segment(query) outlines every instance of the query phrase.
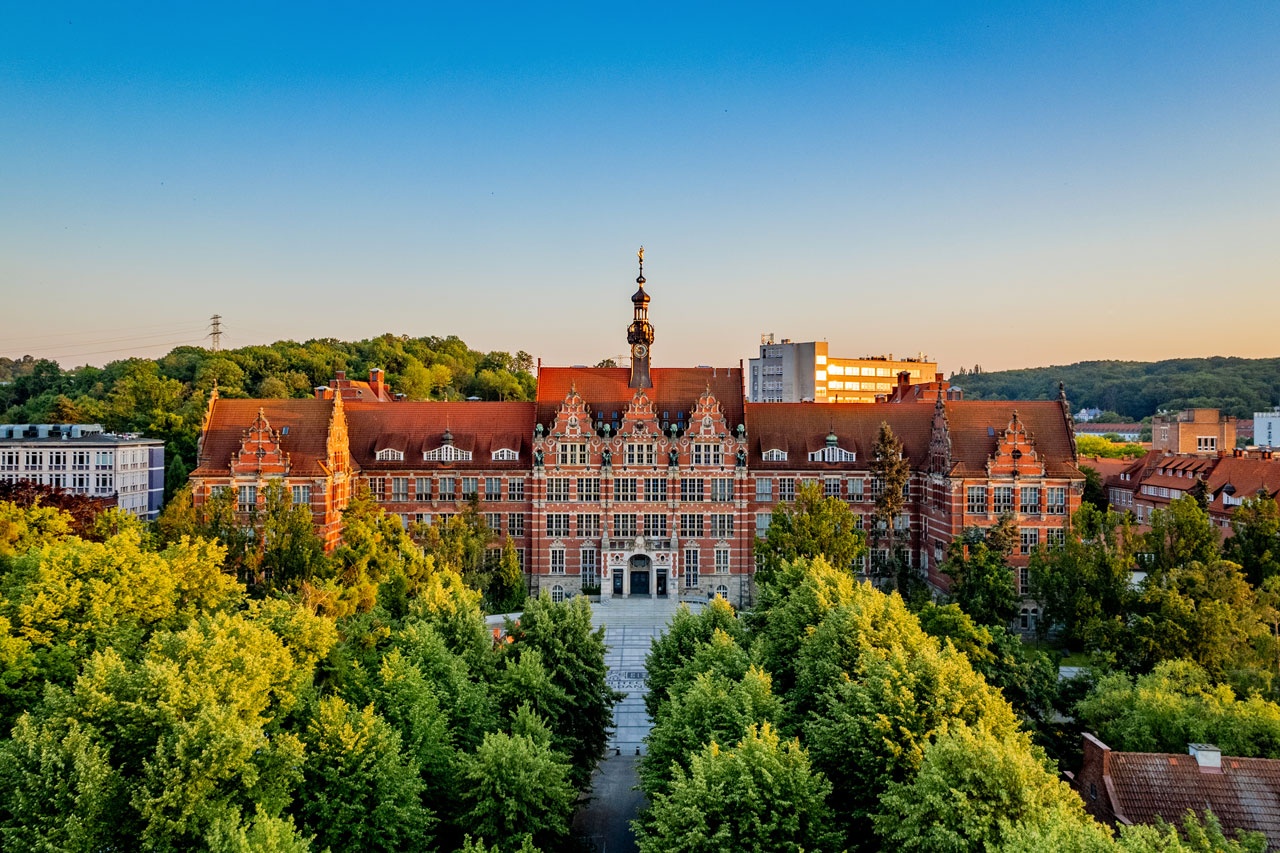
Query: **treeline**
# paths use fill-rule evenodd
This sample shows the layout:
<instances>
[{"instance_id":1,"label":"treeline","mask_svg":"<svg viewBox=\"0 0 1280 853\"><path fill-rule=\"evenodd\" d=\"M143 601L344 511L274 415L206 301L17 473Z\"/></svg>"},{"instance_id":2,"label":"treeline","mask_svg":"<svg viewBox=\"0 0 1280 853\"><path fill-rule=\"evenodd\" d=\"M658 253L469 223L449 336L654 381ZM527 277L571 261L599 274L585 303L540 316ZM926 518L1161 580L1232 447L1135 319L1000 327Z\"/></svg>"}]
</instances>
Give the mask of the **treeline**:
<instances>
[{"instance_id":1,"label":"treeline","mask_svg":"<svg viewBox=\"0 0 1280 853\"><path fill-rule=\"evenodd\" d=\"M297 555L318 553L317 541L294 541L247 564L259 574L279 570L272 584L246 585L226 568L228 548L217 538L186 535L181 513L152 529L113 509L101 516L86 537L72 534L73 519L53 507L0 502L0 750L0 847L7 850L290 851L462 851L466 853L520 853L568 849L571 814L603 750L617 695L605 685L603 632L592 628L585 598L557 604L545 596L527 602L520 621L498 637L485 625L480 592L467 585L449 546L424 550L376 507L362 500L348 521L348 542L320 566Z\"/></svg>"},{"instance_id":2,"label":"treeline","mask_svg":"<svg viewBox=\"0 0 1280 853\"><path fill-rule=\"evenodd\" d=\"M530 400L536 391L532 358L526 353L476 352L455 336L413 338L388 334L355 343L322 338L301 344L289 341L216 352L198 347L178 347L159 360L129 359L112 362L101 368L88 366L64 370L54 361L39 359L0 359L0 393L0 423L101 423L110 431L137 432L165 440L169 455L180 457L188 470L194 464L195 444L210 390L216 384L222 397L307 398L316 386L328 384L338 370L346 370L349 379L366 380L370 368L382 368L393 391L414 400L441 399Z\"/></svg>"},{"instance_id":3,"label":"treeline","mask_svg":"<svg viewBox=\"0 0 1280 853\"><path fill-rule=\"evenodd\" d=\"M1056 398L1060 381L1064 383L1073 408L1096 408L1117 413L1136 422L1161 410L1176 411L1193 407L1210 407L1240 418L1252 418L1256 411L1265 411L1280 403L1280 358L1254 359L1218 357L1197 359L1177 359L1154 362L1090 361L1068 365L989 372L964 372L952 374L951 382L963 388L967 399L1029 400Z\"/></svg>"},{"instance_id":4,"label":"treeline","mask_svg":"<svg viewBox=\"0 0 1280 853\"><path fill-rule=\"evenodd\" d=\"M1256 641L1259 656L1276 650L1249 621L1221 657L1194 627L1178 623L1187 605L1172 605L1164 622L1142 608L1132 617L1137 635L1188 637L1160 654L1110 662L1114 669L1100 680L1060 684L1055 665L1044 652L1025 646L1004 629L1017 600L1008 563L1009 529L974 531L949 554L945 568L957 581L952 602L887 594L856 578L848 565L866 546L846 506L807 486L792 507L780 509L784 531L760 541L759 601L753 612L741 616L719 600L696 614L682 609L648 654L649 710L655 720L640 778L651 805L636 823L641 851L907 850L914 851L1263 851L1267 841L1257 834L1228 839L1211 813L1185 815L1180 826L1105 827L1086 814L1081 796L1064 784L1040 744L1077 713L1119 748L1166 748L1168 738L1215 736L1234 754L1274 756L1280 748L1280 708L1255 691L1240 695L1219 681L1237 662L1247 669L1264 665L1241 647ZM1171 521L1159 530L1165 547L1154 564L1197 573L1201 526L1181 527ZM1192 607L1206 608L1216 592L1174 583ZM1227 606L1258 615L1257 604L1237 590ZM1092 530L1073 533L1071 549L1083 547Z\"/></svg>"}]
</instances>

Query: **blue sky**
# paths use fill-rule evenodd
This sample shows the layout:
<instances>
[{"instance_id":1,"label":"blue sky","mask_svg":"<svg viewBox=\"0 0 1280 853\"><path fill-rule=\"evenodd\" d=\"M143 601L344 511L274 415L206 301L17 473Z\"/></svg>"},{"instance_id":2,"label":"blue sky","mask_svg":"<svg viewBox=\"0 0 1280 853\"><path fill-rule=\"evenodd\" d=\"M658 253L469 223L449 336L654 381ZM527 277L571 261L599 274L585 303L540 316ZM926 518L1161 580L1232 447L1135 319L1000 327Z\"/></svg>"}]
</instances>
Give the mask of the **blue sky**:
<instances>
[{"instance_id":1,"label":"blue sky","mask_svg":"<svg viewBox=\"0 0 1280 853\"><path fill-rule=\"evenodd\" d=\"M624 351L636 247L645 244L657 365L732 364L754 354L761 333L830 341L834 355L928 352L948 371L978 363L989 369L1097 359L1217 355L1275 356L1280 267L1280 3L853 4L774 6L460 4L372 7L332 4L80 4L0 4L0 354L54 356L66 365L157 353L202 339L211 313L223 315L226 347L290 338L457 334L477 349L527 350L550 364L589 363Z\"/></svg>"}]
</instances>

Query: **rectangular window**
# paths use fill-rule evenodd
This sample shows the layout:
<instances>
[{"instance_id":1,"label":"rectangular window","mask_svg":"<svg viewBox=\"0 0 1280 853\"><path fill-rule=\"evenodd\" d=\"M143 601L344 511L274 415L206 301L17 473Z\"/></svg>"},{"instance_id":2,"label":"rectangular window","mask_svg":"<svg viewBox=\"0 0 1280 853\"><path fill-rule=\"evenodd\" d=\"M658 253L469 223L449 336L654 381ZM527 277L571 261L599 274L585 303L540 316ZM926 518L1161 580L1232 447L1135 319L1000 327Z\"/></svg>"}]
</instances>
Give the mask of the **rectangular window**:
<instances>
[{"instance_id":1,"label":"rectangular window","mask_svg":"<svg viewBox=\"0 0 1280 853\"><path fill-rule=\"evenodd\" d=\"M860 502L864 500L864 480L861 478L850 478L848 481L848 500L852 502Z\"/></svg>"},{"instance_id":2,"label":"rectangular window","mask_svg":"<svg viewBox=\"0 0 1280 853\"><path fill-rule=\"evenodd\" d=\"M713 514L711 517L711 525L710 536L717 538L723 538L733 536L734 520L733 514Z\"/></svg>"},{"instance_id":3,"label":"rectangular window","mask_svg":"<svg viewBox=\"0 0 1280 853\"><path fill-rule=\"evenodd\" d=\"M870 481L870 492L869 499L874 502L880 499L884 489L884 482L883 478L877 477L872 477Z\"/></svg>"},{"instance_id":4,"label":"rectangular window","mask_svg":"<svg viewBox=\"0 0 1280 853\"><path fill-rule=\"evenodd\" d=\"M114 490L113 475L109 473L105 474L99 473L95 475L95 492L99 494L111 494Z\"/></svg>"},{"instance_id":5,"label":"rectangular window","mask_svg":"<svg viewBox=\"0 0 1280 853\"><path fill-rule=\"evenodd\" d=\"M648 537L665 537L667 534L667 515L659 513L646 513L644 516L644 535Z\"/></svg>"},{"instance_id":6,"label":"rectangular window","mask_svg":"<svg viewBox=\"0 0 1280 853\"><path fill-rule=\"evenodd\" d=\"M509 532L509 536L514 537L523 537L525 534L525 515L522 513L510 513L508 516Z\"/></svg>"},{"instance_id":7,"label":"rectangular window","mask_svg":"<svg viewBox=\"0 0 1280 853\"><path fill-rule=\"evenodd\" d=\"M257 505L257 487L253 485L245 485L238 488L238 503L237 508L239 512L249 512L255 510Z\"/></svg>"},{"instance_id":8,"label":"rectangular window","mask_svg":"<svg viewBox=\"0 0 1280 853\"><path fill-rule=\"evenodd\" d=\"M88 451L73 451L72 458L72 464L73 470L88 470L90 463L90 455ZM16 465L16 457L15 462Z\"/></svg>"},{"instance_id":9,"label":"rectangular window","mask_svg":"<svg viewBox=\"0 0 1280 853\"><path fill-rule=\"evenodd\" d=\"M614 520L614 535L620 537L635 537L637 534L637 515L624 513L615 515Z\"/></svg>"},{"instance_id":10,"label":"rectangular window","mask_svg":"<svg viewBox=\"0 0 1280 853\"><path fill-rule=\"evenodd\" d=\"M484 483L484 499L487 501L500 501L502 497L501 477L486 477Z\"/></svg>"},{"instance_id":11,"label":"rectangular window","mask_svg":"<svg viewBox=\"0 0 1280 853\"><path fill-rule=\"evenodd\" d=\"M386 500L386 490L387 482L385 478L378 477L370 479L368 483L371 496L377 501L382 502Z\"/></svg>"},{"instance_id":12,"label":"rectangular window","mask_svg":"<svg viewBox=\"0 0 1280 853\"><path fill-rule=\"evenodd\" d=\"M1067 507L1067 491L1065 487L1051 487L1047 489L1047 513L1051 515L1065 515Z\"/></svg>"},{"instance_id":13,"label":"rectangular window","mask_svg":"<svg viewBox=\"0 0 1280 853\"><path fill-rule=\"evenodd\" d=\"M599 551L594 548L583 548L580 552L580 558L582 585L588 587L599 587Z\"/></svg>"},{"instance_id":14,"label":"rectangular window","mask_svg":"<svg viewBox=\"0 0 1280 853\"><path fill-rule=\"evenodd\" d=\"M525 484L523 480L510 480L508 483L508 500L513 501L520 501L524 500Z\"/></svg>"},{"instance_id":15,"label":"rectangular window","mask_svg":"<svg viewBox=\"0 0 1280 853\"><path fill-rule=\"evenodd\" d=\"M546 517L546 532L549 537L565 537L569 536L569 513L549 513Z\"/></svg>"},{"instance_id":16,"label":"rectangular window","mask_svg":"<svg viewBox=\"0 0 1280 853\"><path fill-rule=\"evenodd\" d=\"M971 514L985 514L987 511L987 491L985 487L981 486L971 486L967 488L967 512Z\"/></svg>"},{"instance_id":17,"label":"rectangular window","mask_svg":"<svg viewBox=\"0 0 1280 853\"><path fill-rule=\"evenodd\" d=\"M476 477L462 477L462 500L471 500L478 497L479 487L479 479Z\"/></svg>"},{"instance_id":18,"label":"rectangular window","mask_svg":"<svg viewBox=\"0 0 1280 853\"><path fill-rule=\"evenodd\" d=\"M779 491L779 501L794 501L796 492L796 480L789 478L785 478L778 481Z\"/></svg>"},{"instance_id":19,"label":"rectangular window","mask_svg":"<svg viewBox=\"0 0 1280 853\"><path fill-rule=\"evenodd\" d=\"M687 588L697 588L699 581L699 550L692 548L684 550L684 565L685 579L684 586Z\"/></svg>"},{"instance_id":20,"label":"rectangular window","mask_svg":"<svg viewBox=\"0 0 1280 853\"><path fill-rule=\"evenodd\" d=\"M569 486L570 482L569 478L561 477L547 478L547 502L568 502L570 493Z\"/></svg>"},{"instance_id":21,"label":"rectangular window","mask_svg":"<svg viewBox=\"0 0 1280 853\"><path fill-rule=\"evenodd\" d=\"M637 480L634 478L620 478L615 481L615 495L617 501L624 502L633 502L637 501Z\"/></svg>"},{"instance_id":22,"label":"rectangular window","mask_svg":"<svg viewBox=\"0 0 1280 853\"><path fill-rule=\"evenodd\" d=\"M1023 528L1020 532L1020 554L1025 555L1031 555L1039 544L1039 530L1035 528Z\"/></svg>"},{"instance_id":23,"label":"rectangular window","mask_svg":"<svg viewBox=\"0 0 1280 853\"><path fill-rule=\"evenodd\" d=\"M772 513L756 513L756 536L762 538L766 536L769 527L771 523Z\"/></svg>"},{"instance_id":24,"label":"rectangular window","mask_svg":"<svg viewBox=\"0 0 1280 853\"><path fill-rule=\"evenodd\" d=\"M516 553L517 563L522 573L524 572L526 563L525 560L525 548L517 548Z\"/></svg>"},{"instance_id":25,"label":"rectangular window","mask_svg":"<svg viewBox=\"0 0 1280 853\"><path fill-rule=\"evenodd\" d=\"M715 571L716 574L727 574L730 570L730 551L726 548L717 548L714 553Z\"/></svg>"},{"instance_id":26,"label":"rectangular window","mask_svg":"<svg viewBox=\"0 0 1280 853\"><path fill-rule=\"evenodd\" d=\"M408 502L408 477L393 477L391 483L391 500L394 502Z\"/></svg>"},{"instance_id":27,"label":"rectangular window","mask_svg":"<svg viewBox=\"0 0 1280 853\"><path fill-rule=\"evenodd\" d=\"M704 500L704 481L700 478L682 478L681 483L681 498L682 502L699 502Z\"/></svg>"},{"instance_id":28,"label":"rectangular window","mask_svg":"<svg viewBox=\"0 0 1280 853\"><path fill-rule=\"evenodd\" d=\"M415 478L415 501L429 501L431 497L431 479L424 477Z\"/></svg>"},{"instance_id":29,"label":"rectangular window","mask_svg":"<svg viewBox=\"0 0 1280 853\"><path fill-rule=\"evenodd\" d=\"M564 548L552 548L550 551L550 566L549 570L551 574L565 574L566 568L566 562L565 558L566 552Z\"/></svg>"},{"instance_id":30,"label":"rectangular window","mask_svg":"<svg viewBox=\"0 0 1280 853\"><path fill-rule=\"evenodd\" d=\"M1013 512L1014 508L1014 490L1012 486L996 486L993 490L993 511L996 515Z\"/></svg>"},{"instance_id":31,"label":"rectangular window","mask_svg":"<svg viewBox=\"0 0 1280 853\"><path fill-rule=\"evenodd\" d=\"M768 478L760 478L756 480L756 501L767 501L772 500L772 479Z\"/></svg>"},{"instance_id":32,"label":"rectangular window","mask_svg":"<svg viewBox=\"0 0 1280 853\"><path fill-rule=\"evenodd\" d=\"M310 505L310 487L307 485L295 485L291 487L291 496L293 504L308 506Z\"/></svg>"},{"instance_id":33,"label":"rectangular window","mask_svg":"<svg viewBox=\"0 0 1280 853\"><path fill-rule=\"evenodd\" d=\"M25 470L38 470L43 467L43 453L36 451L26 451L24 466ZM99 468L109 467L100 465Z\"/></svg>"},{"instance_id":34,"label":"rectangular window","mask_svg":"<svg viewBox=\"0 0 1280 853\"><path fill-rule=\"evenodd\" d=\"M824 497L833 498L837 498L841 497L841 482L839 478L824 478L823 491Z\"/></svg>"},{"instance_id":35,"label":"rectangular window","mask_svg":"<svg viewBox=\"0 0 1280 853\"><path fill-rule=\"evenodd\" d=\"M1065 543L1065 532L1064 528L1050 528L1046 530L1046 545L1050 547L1062 547Z\"/></svg>"},{"instance_id":36,"label":"rectangular window","mask_svg":"<svg viewBox=\"0 0 1280 853\"><path fill-rule=\"evenodd\" d=\"M680 516L680 536L683 538L701 538L704 534L704 529L703 516L699 514L682 513Z\"/></svg>"},{"instance_id":37,"label":"rectangular window","mask_svg":"<svg viewBox=\"0 0 1280 853\"><path fill-rule=\"evenodd\" d=\"M653 465L655 457L655 445L651 443L627 443L625 449L625 457L627 465Z\"/></svg>"},{"instance_id":38,"label":"rectangular window","mask_svg":"<svg viewBox=\"0 0 1280 853\"><path fill-rule=\"evenodd\" d=\"M114 454L110 451L99 451L94 454L95 458L95 468L101 470L112 469L114 461Z\"/></svg>"},{"instance_id":39,"label":"rectangular window","mask_svg":"<svg viewBox=\"0 0 1280 853\"><path fill-rule=\"evenodd\" d=\"M697 465L713 465L718 466L723 464L723 453L722 446L718 443L694 442L692 450L692 464Z\"/></svg>"},{"instance_id":40,"label":"rectangular window","mask_svg":"<svg viewBox=\"0 0 1280 853\"><path fill-rule=\"evenodd\" d=\"M601 534L601 519L600 514L578 514L577 519L577 536L587 538L598 538Z\"/></svg>"},{"instance_id":41,"label":"rectangular window","mask_svg":"<svg viewBox=\"0 0 1280 853\"><path fill-rule=\"evenodd\" d=\"M502 531L501 524L502 517L500 513L485 513L484 518L485 524L489 531L496 535L500 535Z\"/></svg>"},{"instance_id":42,"label":"rectangular window","mask_svg":"<svg viewBox=\"0 0 1280 853\"><path fill-rule=\"evenodd\" d=\"M733 493L734 480L729 478L717 478L711 480L711 493L712 501L719 502L731 502L734 496Z\"/></svg>"},{"instance_id":43,"label":"rectangular window","mask_svg":"<svg viewBox=\"0 0 1280 853\"><path fill-rule=\"evenodd\" d=\"M66 466L66 460L67 456L65 451L54 451L49 453L49 466L50 470L65 470Z\"/></svg>"},{"instance_id":44,"label":"rectangular window","mask_svg":"<svg viewBox=\"0 0 1280 853\"><path fill-rule=\"evenodd\" d=\"M1040 489L1037 487L1023 487L1020 491L1020 506L1019 511L1023 514L1040 514Z\"/></svg>"},{"instance_id":45,"label":"rectangular window","mask_svg":"<svg viewBox=\"0 0 1280 853\"><path fill-rule=\"evenodd\" d=\"M577 482L578 500L581 502L600 502L600 479L592 477L590 478L578 478Z\"/></svg>"},{"instance_id":46,"label":"rectangular window","mask_svg":"<svg viewBox=\"0 0 1280 853\"><path fill-rule=\"evenodd\" d=\"M1201 436L1197 438L1197 451L1204 452L1217 450L1217 436Z\"/></svg>"},{"instance_id":47,"label":"rectangular window","mask_svg":"<svg viewBox=\"0 0 1280 853\"><path fill-rule=\"evenodd\" d=\"M1018 592L1026 596L1030 590L1029 577L1029 569L1026 567L1020 567L1018 570Z\"/></svg>"},{"instance_id":48,"label":"rectangular window","mask_svg":"<svg viewBox=\"0 0 1280 853\"><path fill-rule=\"evenodd\" d=\"M667 480L664 478L647 478L645 481L645 500L648 502L665 502L667 499Z\"/></svg>"},{"instance_id":49,"label":"rectangular window","mask_svg":"<svg viewBox=\"0 0 1280 853\"><path fill-rule=\"evenodd\" d=\"M557 448L557 465L586 465L588 458L587 444L580 442L561 442Z\"/></svg>"},{"instance_id":50,"label":"rectangular window","mask_svg":"<svg viewBox=\"0 0 1280 853\"><path fill-rule=\"evenodd\" d=\"M452 501L456 500L456 479L453 477L441 477L439 480L439 494L440 500L447 501Z\"/></svg>"}]
</instances>

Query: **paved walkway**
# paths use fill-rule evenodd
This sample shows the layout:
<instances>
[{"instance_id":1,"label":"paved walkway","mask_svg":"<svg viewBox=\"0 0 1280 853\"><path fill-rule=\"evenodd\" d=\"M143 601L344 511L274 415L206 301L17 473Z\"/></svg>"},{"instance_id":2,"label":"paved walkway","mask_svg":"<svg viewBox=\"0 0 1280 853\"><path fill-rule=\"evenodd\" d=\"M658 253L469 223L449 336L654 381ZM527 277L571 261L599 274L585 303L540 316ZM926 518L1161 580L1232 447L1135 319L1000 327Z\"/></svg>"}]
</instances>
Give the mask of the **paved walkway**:
<instances>
[{"instance_id":1,"label":"paved walkway","mask_svg":"<svg viewBox=\"0 0 1280 853\"><path fill-rule=\"evenodd\" d=\"M608 685L627 695L614 709L615 727L609 739L606 756L593 777L591 799L575 816L574 835L589 844L596 853L631 853L637 849L630 824L644 804L643 794L638 790L638 762L652 724L644 708L646 685L645 658L652 642L664 629L677 607L675 599L608 599L592 606L593 625L606 628Z\"/></svg>"}]
</instances>

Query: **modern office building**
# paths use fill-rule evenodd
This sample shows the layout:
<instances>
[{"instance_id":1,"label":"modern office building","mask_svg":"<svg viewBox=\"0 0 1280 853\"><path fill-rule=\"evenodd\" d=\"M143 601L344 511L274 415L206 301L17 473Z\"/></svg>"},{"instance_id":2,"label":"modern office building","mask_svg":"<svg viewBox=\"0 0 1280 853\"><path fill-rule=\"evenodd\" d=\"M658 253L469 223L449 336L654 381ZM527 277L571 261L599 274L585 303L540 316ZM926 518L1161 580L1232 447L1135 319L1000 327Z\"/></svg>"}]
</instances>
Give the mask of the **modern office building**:
<instances>
[{"instance_id":1,"label":"modern office building","mask_svg":"<svg viewBox=\"0 0 1280 853\"><path fill-rule=\"evenodd\" d=\"M877 395L888 395L896 389L898 374L905 371L911 384L934 381L937 365L922 354L916 358L895 358L891 355L850 358L830 356L827 341L794 342L789 339L775 340L772 334L762 336L758 358L749 359L747 371L747 401L752 402L876 403Z\"/></svg>"}]
</instances>

